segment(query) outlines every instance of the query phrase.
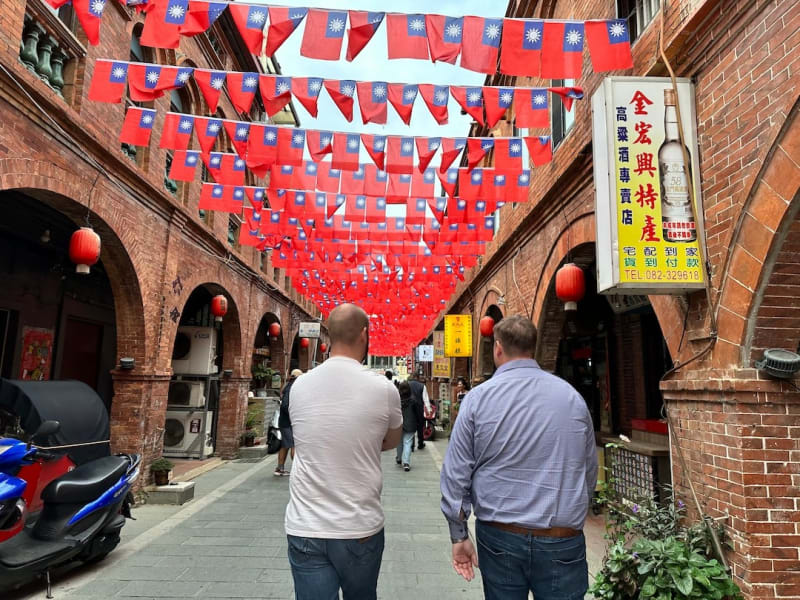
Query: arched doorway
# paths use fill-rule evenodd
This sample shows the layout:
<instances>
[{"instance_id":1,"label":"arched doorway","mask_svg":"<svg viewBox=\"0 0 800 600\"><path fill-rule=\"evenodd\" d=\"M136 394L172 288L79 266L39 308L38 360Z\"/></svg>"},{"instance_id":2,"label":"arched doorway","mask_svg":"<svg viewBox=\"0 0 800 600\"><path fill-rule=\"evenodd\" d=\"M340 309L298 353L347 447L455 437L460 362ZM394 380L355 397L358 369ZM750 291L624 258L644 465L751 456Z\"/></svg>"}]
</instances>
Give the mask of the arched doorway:
<instances>
[{"instance_id":1,"label":"arched doorway","mask_svg":"<svg viewBox=\"0 0 800 600\"><path fill-rule=\"evenodd\" d=\"M252 378L251 389L258 395L266 395L262 392L270 389L279 390L282 384L284 373L284 336L280 320L274 313L268 312L262 317L254 339L253 353L251 371ZM270 335L273 324L278 326L278 336Z\"/></svg>"},{"instance_id":2,"label":"arched doorway","mask_svg":"<svg viewBox=\"0 0 800 600\"><path fill-rule=\"evenodd\" d=\"M290 355L289 371L296 369L300 369L304 372L308 371L311 367L311 354L316 340L308 338L300 338L298 332L294 338Z\"/></svg>"},{"instance_id":3,"label":"arched doorway","mask_svg":"<svg viewBox=\"0 0 800 600\"><path fill-rule=\"evenodd\" d=\"M489 336L480 335L478 358L478 377L483 380L490 379L496 370L494 363L493 352L494 343L495 339L493 334ZM501 321L503 317L503 313L497 305L491 304L486 310L482 318L487 316L493 319L495 325Z\"/></svg>"}]
</instances>

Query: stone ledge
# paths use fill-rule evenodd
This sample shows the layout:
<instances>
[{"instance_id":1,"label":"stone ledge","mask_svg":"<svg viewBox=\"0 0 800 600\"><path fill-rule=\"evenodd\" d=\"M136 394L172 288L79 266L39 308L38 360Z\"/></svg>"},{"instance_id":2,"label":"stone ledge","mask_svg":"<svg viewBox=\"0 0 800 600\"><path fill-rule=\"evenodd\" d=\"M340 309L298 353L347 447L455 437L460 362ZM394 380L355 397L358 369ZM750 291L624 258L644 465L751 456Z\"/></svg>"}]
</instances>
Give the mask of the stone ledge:
<instances>
[{"instance_id":1,"label":"stone ledge","mask_svg":"<svg viewBox=\"0 0 800 600\"><path fill-rule=\"evenodd\" d=\"M251 459L264 458L269 455L267 445L256 445L251 447L246 447L244 446L239 448L239 459Z\"/></svg>"},{"instance_id":2,"label":"stone ledge","mask_svg":"<svg viewBox=\"0 0 800 600\"><path fill-rule=\"evenodd\" d=\"M193 499L194 497L195 483L191 481L189 482L174 482L168 485L162 486L149 486L145 488L147 495L147 504L158 504L181 505Z\"/></svg>"}]
</instances>

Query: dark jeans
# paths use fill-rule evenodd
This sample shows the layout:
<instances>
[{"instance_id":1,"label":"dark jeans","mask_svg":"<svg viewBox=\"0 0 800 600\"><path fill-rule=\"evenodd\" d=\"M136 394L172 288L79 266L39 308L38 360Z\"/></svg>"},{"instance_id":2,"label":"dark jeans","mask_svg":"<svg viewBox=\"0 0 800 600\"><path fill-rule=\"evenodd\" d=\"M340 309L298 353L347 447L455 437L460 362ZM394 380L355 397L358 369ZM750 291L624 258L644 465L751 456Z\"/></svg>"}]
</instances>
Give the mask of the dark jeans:
<instances>
[{"instance_id":1,"label":"dark jeans","mask_svg":"<svg viewBox=\"0 0 800 600\"><path fill-rule=\"evenodd\" d=\"M588 588L588 567L584 534L569 538L538 537L507 532L478 521L476 528L478 557L486 600L527 600L529 591L533 592L535 600L583 600Z\"/></svg>"},{"instance_id":2,"label":"dark jeans","mask_svg":"<svg viewBox=\"0 0 800 600\"><path fill-rule=\"evenodd\" d=\"M288 554L294 582L296 600L338 600L340 587L345 600L376 600L377 596L376 590L384 546L384 532L382 530L365 540L347 539L329 539L288 536Z\"/></svg>"}]
</instances>

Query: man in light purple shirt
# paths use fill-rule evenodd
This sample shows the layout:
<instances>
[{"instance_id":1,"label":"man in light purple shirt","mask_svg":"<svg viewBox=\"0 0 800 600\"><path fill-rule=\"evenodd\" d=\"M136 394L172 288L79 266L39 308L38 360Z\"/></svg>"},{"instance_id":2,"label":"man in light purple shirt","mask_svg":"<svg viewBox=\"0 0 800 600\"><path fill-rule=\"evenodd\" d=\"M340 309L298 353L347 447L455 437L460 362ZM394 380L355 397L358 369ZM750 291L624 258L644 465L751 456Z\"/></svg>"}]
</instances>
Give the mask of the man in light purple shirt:
<instances>
[{"instance_id":1,"label":"man in light purple shirt","mask_svg":"<svg viewBox=\"0 0 800 600\"><path fill-rule=\"evenodd\" d=\"M530 590L537 600L582 600L588 588L588 567L582 529L596 484L598 467L593 422L584 400L567 382L542 370L532 358L536 344L536 329L529 320L516 314L502 319L494 328L495 343L493 353L497 371L489 381L471 390L463 400L447 451L441 475L442 509L450 527L454 569L469 581L474 577L473 566L480 566L486 600L526 600ZM468 535L467 521L472 510L476 516L477 552Z\"/></svg>"}]
</instances>

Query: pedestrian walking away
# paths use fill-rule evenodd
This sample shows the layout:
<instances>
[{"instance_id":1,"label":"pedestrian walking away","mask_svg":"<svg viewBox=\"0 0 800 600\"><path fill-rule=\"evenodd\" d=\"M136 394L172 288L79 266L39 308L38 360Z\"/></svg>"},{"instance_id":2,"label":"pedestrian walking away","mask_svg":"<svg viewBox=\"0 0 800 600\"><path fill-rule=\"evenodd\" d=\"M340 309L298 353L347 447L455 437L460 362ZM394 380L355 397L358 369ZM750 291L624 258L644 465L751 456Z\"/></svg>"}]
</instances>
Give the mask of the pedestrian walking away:
<instances>
[{"instance_id":1,"label":"pedestrian walking away","mask_svg":"<svg viewBox=\"0 0 800 600\"><path fill-rule=\"evenodd\" d=\"M430 401L424 381L417 379L417 376L412 375L408 380L411 390L414 409L416 416L417 449L423 449L425 445L424 436L424 426L425 422L424 413L430 411L431 407Z\"/></svg>"},{"instance_id":2,"label":"pedestrian walking away","mask_svg":"<svg viewBox=\"0 0 800 600\"><path fill-rule=\"evenodd\" d=\"M290 372L290 377L282 393L279 415L279 421L278 425L281 433L281 446L279 451L278 464L274 472L274 476L284 476L290 474L285 468L286 458L291 450L291 457L293 461L295 455L293 433L289 411L290 395L291 388L298 377L304 373L299 369L295 369Z\"/></svg>"},{"instance_id":3,"label":"pedestrian walking away","mask_svg":"<svg viewBox=\"0 0 800 600\"><path fill-rule=\"evenodd\" d=\"M403 466L403 468L406 472L410 471L410 465L415 432L417 431L417 411L414 405L411 387L407 381L399 383L398 389L400 396L403 421L403 427L402 442L397 448L396 463Z\"/></svg>"},{"instance_id":4,"label":"pedestrian walking away","mask_svg":"<svg viewBox=\"0 0 800 600\"><path fill-rule=\"evenodd\" d=\"M378 579L384 546L384 515L381 503L382 484L381 452L396 448L402 437L402 416L399 393L388 379L361 366L369 348L369 317L360 307L344 304L335 308L328 317L328 330L331 342L330 359L301 377L293 384L289 409L296 446L296 455L290 482L290 497L285 516L289 558L294 584L296 600L330 600L338 598L340 588L345 600L376 600Z\"/></svg>"},{"instance_id":5,"label":"pedestrian walking away","mask_svg":"<svg viewBox=\"0 0 800 600\"><path fill-rule=\"evenodd\" d=\"M493 355L497 371L490 380L472 389L463 399L441 472L442 508L451 532L453 568L468 581L474 577L474 567L480 566L486 600L526 600L530 591L537 600L583 600L588 588L588 570L585 540L582 531L597 480L597 458L593 423L584 399L567 382L542 370L533 358L536 342L536 328L523 316L508 316L495 325ZM476 521L477 551L468 535L467 520L474 510Z\"/></svg>"}]
</instances>

